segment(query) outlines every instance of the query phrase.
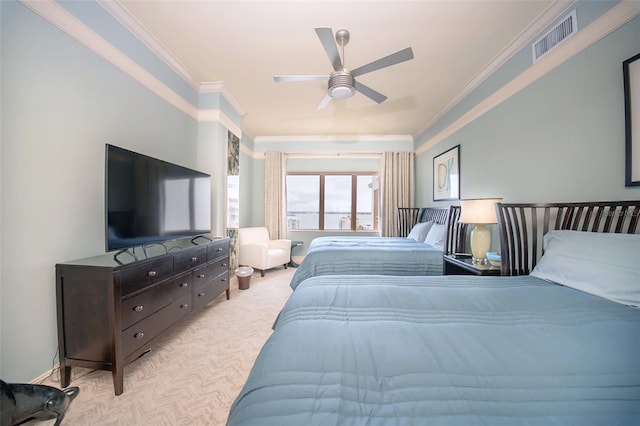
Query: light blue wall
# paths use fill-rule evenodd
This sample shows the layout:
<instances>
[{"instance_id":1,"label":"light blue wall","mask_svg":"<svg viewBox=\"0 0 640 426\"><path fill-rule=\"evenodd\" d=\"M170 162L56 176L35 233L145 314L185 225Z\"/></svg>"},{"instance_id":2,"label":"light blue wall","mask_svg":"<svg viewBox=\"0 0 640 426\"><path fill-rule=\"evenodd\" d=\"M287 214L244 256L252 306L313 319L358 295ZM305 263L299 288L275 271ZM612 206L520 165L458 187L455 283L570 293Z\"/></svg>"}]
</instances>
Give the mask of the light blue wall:
<instances>
[{"instance_id":1,"label":"light blue wall","mask_svg":"<svg viewBox=\"0 0 640 426\"><path fill-rule=\"evenodd\" d=\"M215 121L200 122L198 128L197 143L198 147L196 153L198 169L203 171L211 175L212 187L212 219L211 224L212 234L218 236L226 236L226 177L227 147L228 131L226 127Z\"/></svg>"},{"instance_id":2,"label":"light blue wall","mask_svg":"<svg viewBox=\"0 0 640 426\"><path fill-rule=\"evenodd\" d=\"M253 223L253 212L257 205L254 201L255 193L261 191L260 187L254 187L254 160L247 151L251 152L254 143L246 136L241 139L240 164L240 214L239 227L250 227Z\"/></svg>"},{"instance_id":3,"label":"light blue wall","mask_svg":"<svg viewBox=\"0 0 640 426\"><path fill-rule=\"evenodd\" d=\"M216 212L224 208L227 130L218 122L201 123L165 101L125 73L18 2L3 0L0 4L0 51L1 155L0 184L1 204L0 227L1 245L0 294L0 377L7 381L27 382L47 372L57 351L55 263L104 253L104 143L113 144L165 160L209 172L213 177L213 231L224 231ZM209 109L218 107L240 127L239 115L221 102L218 94L199 94L152 55L95 2L64 2L64 6L81 18L117 47L127 48L128 55L196 108L202 102Z\"/></svg>"},{"instance_id":4,"label":"light blue wall","mask_svg":"<svg viewBox=\"0 0 640 426\"><path fill-rule=\"evenodd\" d=\"M456 145L460 144L461 198L488 197L503 197L505 202L536 202L640 199L640 187L628 188L624 186L624 102L622 75L622 61L640 52L640 18L636 18L619 29L558 67L540 79L417 157L416 165L417 205L442 205L447 203L432 201L432 167L433 157ZM436 123L434 128L439 131L460 115L461 111L443 118L446 124ZM417 140L417 148L435 134L435 130L429 130ZM486 84L493 84L490 77Z\"/></svg>"}]
</instances>

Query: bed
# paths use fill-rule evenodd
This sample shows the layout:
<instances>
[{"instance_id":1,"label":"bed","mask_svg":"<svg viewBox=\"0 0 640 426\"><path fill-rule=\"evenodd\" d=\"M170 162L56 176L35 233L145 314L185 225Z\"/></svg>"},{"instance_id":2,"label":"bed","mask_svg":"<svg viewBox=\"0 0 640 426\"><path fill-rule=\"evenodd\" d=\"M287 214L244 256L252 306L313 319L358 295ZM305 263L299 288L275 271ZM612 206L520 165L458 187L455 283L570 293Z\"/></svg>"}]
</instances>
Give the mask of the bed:
<instances>
[{"instance_id":1,"label":"bed","mask_svg":"<svg viewBox=\"0 0 640 426\"><path fill-rule=\"evenodd\" d=\"M231 408L228 425L523 425L640 425L640 288L640 237L637 233L640 201L602 204L592 203L541 205L498 205L506 277L340 275L311 277L300 284L284 307L243 388Z\"/></svg>"},{"instance_id":2,"label":"bed","mask_svg":"<svg viewBox=\"0 0 640 426\"><path fill-rule=\"evenodd\" d=\"M295 272L290 284L293 290L304 280L314 276L343 274L350 275L371 274L404 276L411 275L443 275L443 252L447 237L447 230L450 208L422 208L412 210L416 211L416 222L407 237L368 237L346 236L320 237L314 239L311 243L304 259Z\"/></svg>"}]
</instances>

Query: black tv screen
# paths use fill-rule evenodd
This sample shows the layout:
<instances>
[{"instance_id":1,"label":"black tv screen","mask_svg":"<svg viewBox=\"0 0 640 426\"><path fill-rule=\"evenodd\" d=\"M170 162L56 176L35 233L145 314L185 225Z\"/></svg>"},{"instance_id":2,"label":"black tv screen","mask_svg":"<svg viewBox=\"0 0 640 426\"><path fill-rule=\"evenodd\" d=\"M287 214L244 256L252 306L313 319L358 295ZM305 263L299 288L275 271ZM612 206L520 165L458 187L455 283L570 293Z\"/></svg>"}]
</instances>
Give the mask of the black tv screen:
<instances>
[{"instance_id":1,"label":"black tv screen","mask_svg":"<svg viewBox=\"0 0 640 426\"><path fill-rule=\"evenodd\" d=\"M211 229L211 184L210 175L111 145L106 144L105 204L106 208L106 251L110 251L159 243L170 240L209 233Z\"/></svg>"}]
</instances>

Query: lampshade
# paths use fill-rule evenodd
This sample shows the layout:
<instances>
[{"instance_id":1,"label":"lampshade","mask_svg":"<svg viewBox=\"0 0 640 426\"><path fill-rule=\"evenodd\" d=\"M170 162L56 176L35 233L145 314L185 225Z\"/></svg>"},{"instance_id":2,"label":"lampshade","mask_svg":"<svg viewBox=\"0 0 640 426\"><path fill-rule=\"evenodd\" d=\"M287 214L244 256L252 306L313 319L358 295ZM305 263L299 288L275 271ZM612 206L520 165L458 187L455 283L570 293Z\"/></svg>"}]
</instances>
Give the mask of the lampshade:
<instances>
[{"instance_id":1,"label":"lampshade","mask_svg":"<svg viewBox=\"0 0 640 426\"><path fill-rule=\"evenodd\" d=\"M503 198L488 198L486 199L470 199L460 200L461 208L461 213L459 219L459 223L476 224L493 224L497 223L497 218L495 208L495 203L501 202Z\"/></svg>"}]
</instances>

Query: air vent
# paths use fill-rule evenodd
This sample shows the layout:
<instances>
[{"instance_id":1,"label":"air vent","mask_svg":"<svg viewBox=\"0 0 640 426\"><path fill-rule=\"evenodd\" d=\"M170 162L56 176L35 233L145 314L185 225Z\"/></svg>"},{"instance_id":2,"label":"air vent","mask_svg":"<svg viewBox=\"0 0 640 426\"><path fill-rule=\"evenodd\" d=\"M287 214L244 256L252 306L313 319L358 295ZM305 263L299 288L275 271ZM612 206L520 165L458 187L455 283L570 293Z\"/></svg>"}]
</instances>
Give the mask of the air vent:
<instances>
[{"instance_id":1,"label":"air vent","mask_svg":"<svg viewBox=\"0 0 640 426\"><path fill-rule=\"evenodd\" d=\"M561 22L545 34L532 45L532 49L533 61L534 63L552 50L562 42L577 32L577 19L576 10L573 10L570 14L563 18Z\"/></svg>"}]
</instances>

